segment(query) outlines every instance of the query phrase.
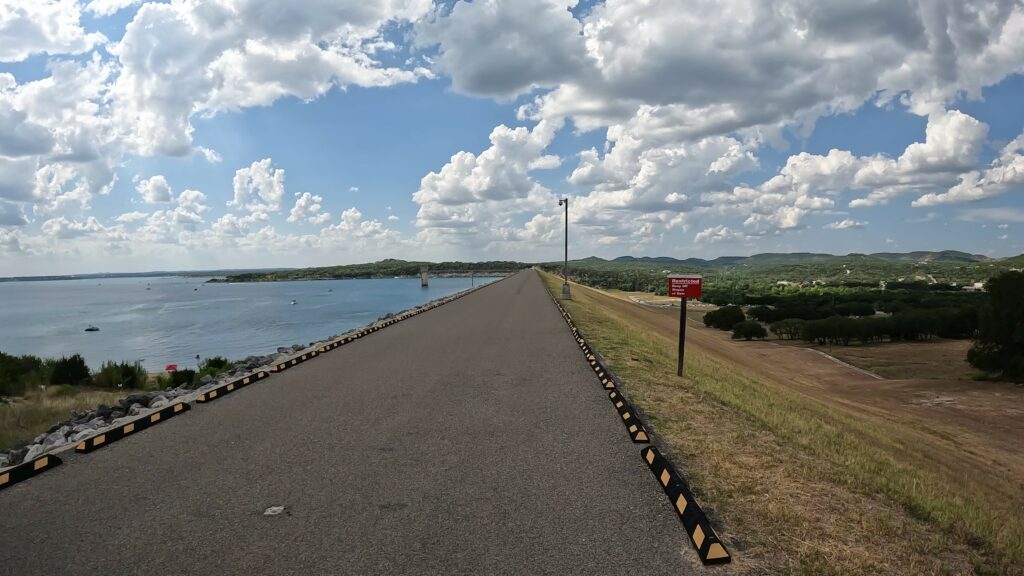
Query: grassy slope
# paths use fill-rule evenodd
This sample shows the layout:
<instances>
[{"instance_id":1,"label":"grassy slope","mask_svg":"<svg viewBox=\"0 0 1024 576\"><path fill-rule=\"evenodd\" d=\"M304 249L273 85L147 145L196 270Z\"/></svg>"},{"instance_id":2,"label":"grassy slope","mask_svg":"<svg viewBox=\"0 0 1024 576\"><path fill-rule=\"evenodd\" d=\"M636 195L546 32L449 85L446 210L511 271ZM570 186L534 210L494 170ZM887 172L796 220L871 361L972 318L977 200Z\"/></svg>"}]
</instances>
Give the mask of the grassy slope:
<instances>
[{"instance_id":1,"label":"grassy slope","mask_svg":"<svg viewBox=\"0 0 1024 576\"><path fill-rule=\"evenodd\" d=\"M628 394L646 414L655 431L675 455L737 556L731 571L743 573L830 574L1024 574L1024 529L1018 514L981 505L971 493L937 480L920 461L903 458L896 424L852 417L786 388L755 381L714 357L695 351L688 352L686 378L675 377L675 342L653 335L633 319L613 313L588 291L580 288L566 308L625 383ZM547 275L548 287L556 291L559 281Z\"/></svg>"},{"instance_id":2,"label":"grassy slope","mask_svg":"<svg viewBox=\"0 0 1024 576\"><path fill-rule=\"evenodd\" d=\"M39 434L47 430L57 422L66 419L71 411L93 408L101 404L111 405L134 391L128 390L102 390L65 386L51 386L45 392L33 391L23 398L16 398L12 404L0 404L0 450L13 448L17 443L29 441Z\"/></svg>"}]
</instances>

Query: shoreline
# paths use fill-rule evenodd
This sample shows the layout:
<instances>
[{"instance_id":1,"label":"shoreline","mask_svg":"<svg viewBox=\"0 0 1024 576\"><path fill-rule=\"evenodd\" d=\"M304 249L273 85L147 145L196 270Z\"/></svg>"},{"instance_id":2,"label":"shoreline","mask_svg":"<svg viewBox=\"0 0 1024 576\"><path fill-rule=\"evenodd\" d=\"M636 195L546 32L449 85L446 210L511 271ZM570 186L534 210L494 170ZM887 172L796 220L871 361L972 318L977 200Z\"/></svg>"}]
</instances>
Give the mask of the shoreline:
<instances>
[{"instance_id":1,"label":"shoreline","mask_svg":"<svg viewBox=\"0 0 1024 576\"><path fill-rule=\"evenodd\" d=\"M352 339L355 335L373 332L393 323L452 301L490 284L488 283L463 290L396 312L390 312L367 324L309 343L278 347L276 353L253 356L235 362L231 368L212 377L208 376L189 385L129 394L118 401L118 407L102 405L80 412L73 411L70 418L56 423L30 441L0 452L0 472L4 472L14 467L46 455L67 451L83 440L126 423L137 417L142 417L177 403L194 404L200 396L219 386L263 372L274 372L275 366L339 341Z\"/></svg>"}]
</instances>

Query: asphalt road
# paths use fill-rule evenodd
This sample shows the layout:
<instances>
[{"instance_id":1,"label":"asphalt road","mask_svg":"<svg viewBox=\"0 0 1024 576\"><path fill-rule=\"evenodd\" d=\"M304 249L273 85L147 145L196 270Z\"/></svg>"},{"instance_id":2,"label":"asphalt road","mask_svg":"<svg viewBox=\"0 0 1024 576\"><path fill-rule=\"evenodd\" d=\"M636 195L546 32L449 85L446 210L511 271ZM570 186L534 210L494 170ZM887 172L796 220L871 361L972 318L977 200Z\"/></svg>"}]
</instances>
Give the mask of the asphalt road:
<instances>
[{"instance_id":1,"label":"asphalt road","mask_svg":"<svg viewBox=\"0 0 1024 576\"><path fill-rule=\"evenodd\" d=\"M583 357L534 271L527 271L454 302L388 328L88 455L63 454L64 465L0 493L0 574L29 575L212 574L686 574L700 564L683 529ZM285 513L267 517L265 509L284 505ZM241 338L256 327L238 327Z\"/></svg>"}]
</instances>

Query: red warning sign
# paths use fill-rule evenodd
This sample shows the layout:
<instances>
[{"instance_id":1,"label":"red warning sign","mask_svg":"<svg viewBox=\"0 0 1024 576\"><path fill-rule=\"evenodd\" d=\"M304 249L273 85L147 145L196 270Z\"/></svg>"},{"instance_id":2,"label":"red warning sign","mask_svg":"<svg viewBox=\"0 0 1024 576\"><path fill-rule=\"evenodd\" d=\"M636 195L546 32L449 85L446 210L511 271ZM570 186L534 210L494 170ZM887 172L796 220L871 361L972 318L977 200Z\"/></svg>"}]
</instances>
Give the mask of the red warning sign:
<instances>
[{"instance_id":1,"label":"red warning sign","mask_svg":"<svg viewBox=\"0 0 1024 576\"><path fill-rule=\"evenodd\" d=\"M668 295L671 297L694 298L700 298L702 293L702 276L672 275L668 277Z\"/></svg>"}]
</instances>

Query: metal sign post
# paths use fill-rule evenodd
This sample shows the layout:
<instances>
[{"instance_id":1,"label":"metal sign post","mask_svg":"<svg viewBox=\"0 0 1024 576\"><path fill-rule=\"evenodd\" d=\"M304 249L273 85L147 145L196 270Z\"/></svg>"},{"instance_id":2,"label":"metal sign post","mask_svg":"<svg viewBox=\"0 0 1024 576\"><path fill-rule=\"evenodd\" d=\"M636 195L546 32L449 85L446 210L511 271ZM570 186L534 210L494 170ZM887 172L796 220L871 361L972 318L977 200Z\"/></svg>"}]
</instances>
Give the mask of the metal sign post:
<instances>
[{"instance_id":1,"label":"metal sign post","mask_svg":"<svg viewBox=\"0 0 1024 576\"><path fill-rule=\"evenodd\" d=\"M668 293L670 297L677 297L681 298L680 322L677 365L677 376L683 376L685 343L687 298L700 298L702 291L702 276L669 275L668 280Z\"/></svg>"}]
</instances>

